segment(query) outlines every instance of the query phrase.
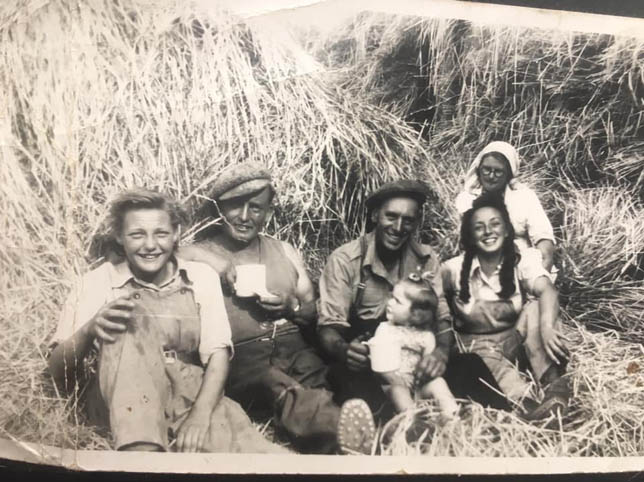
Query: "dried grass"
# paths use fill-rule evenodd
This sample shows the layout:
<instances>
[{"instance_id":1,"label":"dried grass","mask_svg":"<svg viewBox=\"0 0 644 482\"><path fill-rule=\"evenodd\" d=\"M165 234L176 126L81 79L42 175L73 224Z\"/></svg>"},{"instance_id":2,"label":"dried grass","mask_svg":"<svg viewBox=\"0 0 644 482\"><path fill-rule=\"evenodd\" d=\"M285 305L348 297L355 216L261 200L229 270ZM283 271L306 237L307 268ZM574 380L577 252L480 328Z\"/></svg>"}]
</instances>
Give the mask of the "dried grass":
<instances>
[{"instance_id":1,"label":"dried grass","mask_svg":"<svg viewBox=\"0 0 644 482\"><path fill-rule=\"evenodd\" d=\"M526 423L514 414L484 408L477 404L466 405L460 419L441 423L437 408L430 402L424 402L412 413L404 413L391 420L380 432L383 454L396 455L505 456L511 457L578 456L623 456L641 454L644 450L644 424L643 420L644 382L642 359L644 352L641 346L620 340L616 333L591 333L578 323L572 323L567 331L575 347L571 361L573 382L574 404L565 418L551 418L539 423ZM428 428L416 441L407 442L404 434L412 424L414 416L424 421Z\"/></svg>"},{"instance_id":2,"label":"dried grass","mask_svg":"<svg viewBox=\"0 0 644 482\"><path fill-rule=\"evenodd\" d=\"M560 254L562 270L561 289L569 313L588 326L617 329L625 339L636 342L644 342L644 287L641 282L627 275L644 249L644 212L628 193L618 188L595 188L583 190L573 190L559 196L558 203L563 209Z\"/></svg>"},{"instance_id":3,"label":"dried grass","mask_svg":"<svg viewBox=\"0 0 644 482\"><path fill-rule=\"evenodd\" d=\"M273 171L280 202L267 230L303 249L315 278L330 250L361 231L364 196L383 181L401 177L424 177L435 192L426 210L422 236L440 244L444 257L455 253L457 217L452 205L465 169L478 150L492 138L503 138L521 146L527 164L521 179L536 188L560 232L564 265L562 284L568 314L584 324L620 329L623 335L591 333L577 322L568 325L575 347L573 357L576 409L557 431L522 422L514 416L472 406L460 422L437 427L430 404L418 408L434 428L424 441L408 443L399 434L382 441L381 452L468 455L643 455L641 347L622 339L642 333L642 283L625 279L623 269L642 248L641 183L642 44L628 39L473 26L462 22L424 20L366 14L327 37L307 37L308 48L298 46L286 29L260 18L244 23L222 11L214 13L167 6L142 7L134 1L89 0L77 3L53 0L46 2L17 2L0 5L0 91L4 100L0 117L0 203L2 232L0 286L0 436L67 447L108 448L109 440L84 425L77 397L60 398L45 374L44 354L62 302L72 283L95 260L92 239L102 233L106 201L123 188L138 184L163 189L184 202L192 216L207 197L209 184L225 165L251 159L266 163ZM407 421L400 416L386 430L403 430ZM272 434L272 427L261 422L260 428Z\"/></svg>"}]
</instances>

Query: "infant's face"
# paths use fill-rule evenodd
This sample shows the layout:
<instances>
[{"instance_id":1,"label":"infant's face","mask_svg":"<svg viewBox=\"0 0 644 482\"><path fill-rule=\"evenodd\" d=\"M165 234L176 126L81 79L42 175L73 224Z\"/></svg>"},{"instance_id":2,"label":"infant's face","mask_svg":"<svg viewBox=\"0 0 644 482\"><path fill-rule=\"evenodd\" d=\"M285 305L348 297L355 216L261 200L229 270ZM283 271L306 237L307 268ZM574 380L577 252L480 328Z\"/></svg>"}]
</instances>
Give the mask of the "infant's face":
<instances>
[{"instance_id":1,"label":"infant's face","mask_svg":"<svg viewBox=\"0 0 644 482\"><path fill-rule=\"evenodd\" d=\"M387 303L386 310L386 314L387 320L396 325L402 325L406 326L410 324L411 314L411 300L406 295L403 287L399 285L396 285L393 290L392 296Z\"/></svg>"}]
</instances>

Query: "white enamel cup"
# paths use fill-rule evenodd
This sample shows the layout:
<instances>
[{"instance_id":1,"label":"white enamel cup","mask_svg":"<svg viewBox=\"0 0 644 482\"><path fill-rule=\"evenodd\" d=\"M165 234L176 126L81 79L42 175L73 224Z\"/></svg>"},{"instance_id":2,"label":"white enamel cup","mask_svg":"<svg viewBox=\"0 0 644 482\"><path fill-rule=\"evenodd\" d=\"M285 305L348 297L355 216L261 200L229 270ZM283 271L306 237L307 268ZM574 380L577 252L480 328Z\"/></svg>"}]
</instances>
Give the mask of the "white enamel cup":
<instances>
[{"instance_id":1,"label":"white enamel cup","mask_svg":"<svg viewBox=\"0 0 644 482\"><path fill-rule=\"evenodd\" d=\"M369 356L372 370L375 372L383 373L396 370L400 367L401 359L401 349L398 343L385 337L374 337L367 342L363 342L369 346Z\"/></svg>"},{"instance_id":2,"label":"white enamel cup","mask_svg":"<svg viewBox=\"0 0 644 482\"><path fill-rule=\"evenodd\" d=\"M235 294L239 297L251 297L257 294L262 294L267 292L266 287L266 266L262 264L243 264L235 267L235 269L237 274L235 284Z\"/></svg>"}]
</instances>

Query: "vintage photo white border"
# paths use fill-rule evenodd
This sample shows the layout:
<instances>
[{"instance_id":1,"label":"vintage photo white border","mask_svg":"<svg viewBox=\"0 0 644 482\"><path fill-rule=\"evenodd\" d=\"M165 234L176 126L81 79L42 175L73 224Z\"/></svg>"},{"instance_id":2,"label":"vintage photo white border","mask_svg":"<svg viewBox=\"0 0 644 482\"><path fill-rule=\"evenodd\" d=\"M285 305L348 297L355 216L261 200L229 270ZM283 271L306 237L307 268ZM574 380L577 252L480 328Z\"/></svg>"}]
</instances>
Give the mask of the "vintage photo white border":
<instances>
[{"instance_id":1,"label":"vintage photo white border","mask_svg":"<svg viewBox=\"0 0 644 482\"><path fill-rule=\"evenodd\" d=\"M0 439L0 458L24 462L60 466L76 470L104 471L249 474L253 473L308 474L518 474L624 472L644 471L644 457L610 458L577 457L535 458L440 457L358 456L219 454L203 454L132 453L109 451L73 450L4 439ZM344 14L365 10L440 18L459 18L482 24L500 24L571 31L604 33L644 38L644 23L642 19L488 4L442 0L356 0L352 1L274 0L229 0L230 6L242 17L277 14L285 9L302 9L319 4L328 4L336 16L340 10Z\"/></svg>"}]
</instances>

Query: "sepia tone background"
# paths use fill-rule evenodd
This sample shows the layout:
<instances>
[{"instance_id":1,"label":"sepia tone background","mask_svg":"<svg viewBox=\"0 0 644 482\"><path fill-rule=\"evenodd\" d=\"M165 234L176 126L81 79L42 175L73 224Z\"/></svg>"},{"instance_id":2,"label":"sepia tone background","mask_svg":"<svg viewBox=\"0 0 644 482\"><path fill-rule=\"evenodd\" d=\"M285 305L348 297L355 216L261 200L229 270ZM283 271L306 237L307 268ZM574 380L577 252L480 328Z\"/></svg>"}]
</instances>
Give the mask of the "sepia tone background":
<instances>
[{"instance_id":1,"label":"sepia tone background","mask_svg":"<svg viewBox=\"0 0 644 482\"><path fill-rule=\"evenodd\" d=\"M396 435L380 446L383 453L479 456L562 456L644 455L644 378L642 374L644 231L642 204L644 57L642 38L511 26L512 19L500 18L496 25L433 17L429 10L416 17L350 9L337 2L263 16L244 2L216 7L172 2L87 0L75 1L11 1L0 6L0 91L4 100L1 115L0 208L3 214L0 287L0 437L74 448L109 448L109 438L84 425L77 397L60 398L45 373L45 354L64 296L78 276L100 260L106 203L120 190L137 184L160 189L185 202L196 224L183 236L188 243L201 229L200 207L207 201L209 184L225 165L251 159L266 163L274 173L279 202L266 232L293 243L303 252L315 280L330 250L362 231L364 197L382 182L401 177L422 178L434 191L425 213L421 236L447 257L457 253L457 218L452 204L467 165L487 142L502 138L518 147L525 163L520 178L536 190L557 230L560 291L568 335L574 340L573 357L575 404L571 414L554 429L524 423L512 415L474 407L459 424L439 426L413 444ZM404 433L406 420L399 417L380 433ZM258 420L259 426L278 439L269 421ZM430 419L435 410L429 403L418 408Z\"/></svg>"}]
</instances>

